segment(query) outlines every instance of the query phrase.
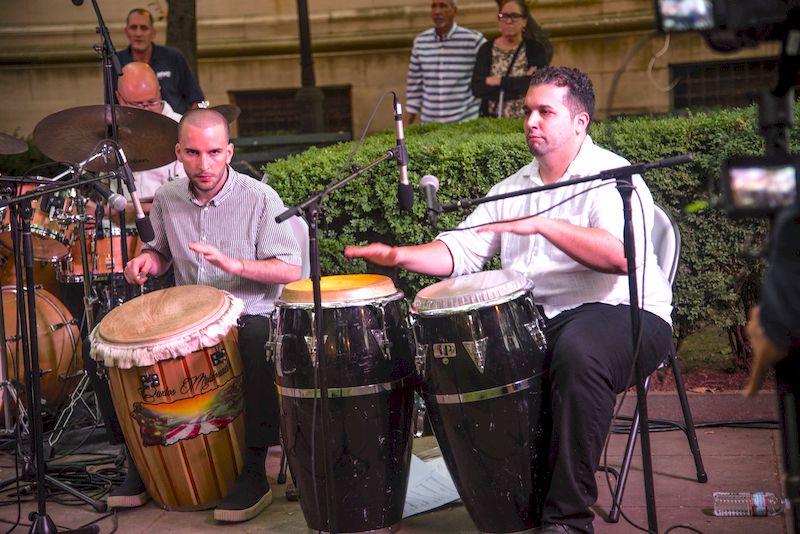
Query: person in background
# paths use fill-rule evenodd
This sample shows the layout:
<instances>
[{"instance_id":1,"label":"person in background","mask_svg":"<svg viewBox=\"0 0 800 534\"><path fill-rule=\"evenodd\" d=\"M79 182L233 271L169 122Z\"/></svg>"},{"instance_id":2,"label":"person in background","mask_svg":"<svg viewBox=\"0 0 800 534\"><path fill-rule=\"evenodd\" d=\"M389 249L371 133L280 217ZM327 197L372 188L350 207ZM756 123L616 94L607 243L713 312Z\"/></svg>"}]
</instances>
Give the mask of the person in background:
<instances>
[{"instance_id":1,"label":"person in background","mask_svg":"<svg viewBox=\"0 0 800 534\"><path fill-rule=\"evenodd\" d=\"M125 50L119 51L118 56L122 67L135 60L149 64L156 74L161 86L161 95L163 100L167 101L176 113L181 114L192 108L197 108L204 99L203 93L184 55L174 47L155 45L156 32L152 14L145 9L135 8L127 15L125 32L130 44Z\"/></svg>"},{"instance_id":2,"label":"person in background","mask_svg":"<svg viewBox=\"0 0 800 534\"><path fill-rule=\"evenodd\" d=\"M431 122L456 123L478 118L479 102L472 94L470 83L478 49L486 41L482 33L457 25L454 20L458 9L457 0L432 0L431 11L434 27L415 36L409 64L406 100L406 124L412 124L419 117L421 123Z\"/></svg>"},{"instance_id":3,"label":"person in background","mask_svg":"<svg viewBox=\"0 0 800 534\"><path fill-rule=\"evenodd\" d=\"M532 75L536 69L547 64L547 53L543 44L534 38L531 32L531 17L525 0L501 0L497 16L501 34L495 41L484 43L479 49L472 79L472 92L476 97L481 99L480 116L517 118L526 116L524 100Z\"/></svg>"}]
</instances>

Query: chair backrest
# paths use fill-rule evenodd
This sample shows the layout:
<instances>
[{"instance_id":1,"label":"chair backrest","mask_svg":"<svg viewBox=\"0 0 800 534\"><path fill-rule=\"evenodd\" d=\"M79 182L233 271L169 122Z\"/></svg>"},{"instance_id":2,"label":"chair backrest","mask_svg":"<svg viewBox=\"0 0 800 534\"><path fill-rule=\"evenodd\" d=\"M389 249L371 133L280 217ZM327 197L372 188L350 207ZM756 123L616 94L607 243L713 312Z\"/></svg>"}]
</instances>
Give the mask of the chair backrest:
<instances>
[{"instance_id":1,"label":"chair backrest","mask_svg":"<svg viewBox=\"0 0 800 534\"><path fill-rule=\"evenodd\" d=\"M298 216L292 216L286 222L290 225L295 238L299 244L301 249L302 265L302 270L301 279L305 279L310 277L310 265L309 242L308 227L306 221L302 218Z\"/></svg>"},{"instance_id":2,"label":"chair backrest","mask_svg":"<svg viewBox=\"0 0 800 534\"><path fill-rule=\"evenodd\" d=\"M674 220L665 209L657 204L654 204L654 222L651 235L653 245L658 264L666 276L670 284L674 284L675 279L678 267L681 244L681 238L679 228Z\"/></svg>"}]
</instances>

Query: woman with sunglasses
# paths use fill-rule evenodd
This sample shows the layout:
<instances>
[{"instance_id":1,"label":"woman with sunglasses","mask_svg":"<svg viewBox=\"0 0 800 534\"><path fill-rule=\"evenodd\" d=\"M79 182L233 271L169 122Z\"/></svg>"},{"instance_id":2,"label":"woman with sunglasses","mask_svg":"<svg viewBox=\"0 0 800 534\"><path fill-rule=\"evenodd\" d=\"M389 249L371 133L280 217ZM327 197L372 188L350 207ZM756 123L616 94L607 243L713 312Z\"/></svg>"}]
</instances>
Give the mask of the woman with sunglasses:
<instances>
[{"instance_id":1,"label":"woman with sunglasses","mask_svg":"<svg viewBox=\"0 0 800 534\"><path fill-rule=\"evenodd\" d=\"M475 96L482 99L480 111L481 116L502 117L525 117L524 98L532 75L538 67L547 65L547 54L544 45L534 38L531 30L533 23L525 0L500 0L497 16L501 35L493 41L487 42L479 49L472 79L472 91Z\"/></svg>"}]
</instances>

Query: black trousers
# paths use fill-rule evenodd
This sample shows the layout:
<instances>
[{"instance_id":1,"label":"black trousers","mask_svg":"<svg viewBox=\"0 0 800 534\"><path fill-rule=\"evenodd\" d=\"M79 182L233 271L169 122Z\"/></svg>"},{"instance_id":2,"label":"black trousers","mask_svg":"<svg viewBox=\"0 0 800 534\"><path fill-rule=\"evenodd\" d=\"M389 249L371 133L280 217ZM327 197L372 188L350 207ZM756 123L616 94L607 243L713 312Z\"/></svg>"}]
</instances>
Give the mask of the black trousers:
<instances>
[{"instance_id":1,"label":"black trousers","mask_svg":"<svg viewBox=\"0 0 800 534\"><path fill-rule=\"evenodd\" d=\"M548 348L545 359L545 411L545 432L549 433L549 476L543 511L543 522L564 524L591 534L594 515L590 508L597 498L595 475L612 418L616 395L635 382L630 310L629 306L592 303L560 314L546 321L546 335ZM642 338L640 356L648 373L653 371L672 349L672 330L664 320L648 312L642 312Z\"/></svg>"},{"instance_id":2,"label":"black trousers","mask_svg":"<svg viewBox=\"0 0 800 534\"><path fill-rule=\"evenodd\" d=\"M245 436L246 446L261 448L279 444L279 406L273 366L267 361L265 346L268 334L268 317L244 314L239 319L238 339L244 374ZM89 355L89 344L87 339L84 343L84 367L89 373L90 380L95 391L110 443L115 444L124 443L124 438L113 405L107 380L99 377L96 372L97 363Z\"/></svg>"}]
</instances>

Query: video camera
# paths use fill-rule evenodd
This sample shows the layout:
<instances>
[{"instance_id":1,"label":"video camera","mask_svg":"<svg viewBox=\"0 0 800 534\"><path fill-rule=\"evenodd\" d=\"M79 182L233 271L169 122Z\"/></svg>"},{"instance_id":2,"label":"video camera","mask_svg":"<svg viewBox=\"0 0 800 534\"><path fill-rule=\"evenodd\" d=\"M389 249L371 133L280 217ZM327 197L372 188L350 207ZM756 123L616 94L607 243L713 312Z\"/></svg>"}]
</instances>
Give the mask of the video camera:
<instances>
[{"instance_id":1,"label":"video camera","mask_svg":"<svg viewBox=\"0 0 800 534\"><path fill-rule=\"evenodd\" d=\"M721 185L725 210L733 217L770 215L798 203L798 178L800 174L799 160L787 153L786 142L793 115L793 87L800 63L800 0L655 0L658 28L663 32L699 32L712 49L722 52L731 52L746 46L754 46L763 41L774 40L785 41L778 69L778 80L775 89L763 93L760 105L759 121L768 149L768 155L757 157L738 157L727 160L722 166Z\"/></svg>"}]
</instances>

